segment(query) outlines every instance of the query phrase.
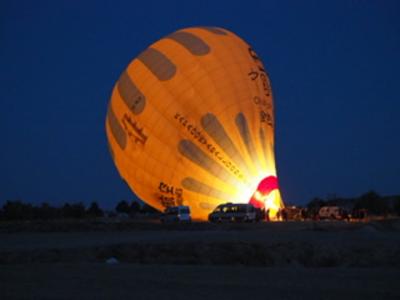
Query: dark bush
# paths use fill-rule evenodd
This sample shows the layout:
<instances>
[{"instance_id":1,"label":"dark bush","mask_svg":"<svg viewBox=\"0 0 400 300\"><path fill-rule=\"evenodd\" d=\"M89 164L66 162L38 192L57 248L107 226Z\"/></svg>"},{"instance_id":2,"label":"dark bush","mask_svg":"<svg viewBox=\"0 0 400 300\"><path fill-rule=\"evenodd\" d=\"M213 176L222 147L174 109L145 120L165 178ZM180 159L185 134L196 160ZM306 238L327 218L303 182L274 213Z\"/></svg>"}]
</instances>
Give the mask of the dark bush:
<instances>
[{"instance_id":1,"label":"dark bush","mask_svg":"<svg viewBox=\"0 0 400 300\"><path fill-rule=\"evenodd\" d=\"M71 204L67 203L62 207L61 211L61 215L65 218L69 218L80 219L85 217L85 207L81 202L76 204Z\"/></svg>"},{"instance_id":2,"label":"dark bush","mask_svg":"<svg viewBox=\"0 0 400 300\"><path fill-rule=\"evenodd\" d=\"M116 211L116 212L120 213L124 213L129 214L130 212L130 208L128 202L124 200L120 201L117 205L115 209Z\"/></svg>"},{"instance_id":3,"label":"dark bush","mask_svg":"<svg viewBox=\"0 0 400 300\"><path fill-rule=\"evenodd\" d=\"M3 206L2 213L4 219L7 220L26 220L33 219L34 215L34 210L32 205L30 204L26 204L18 200L16 201L7 201L5 205Z\"/></svg>"},{"instance_id":4,"label":"dark bush","mask_svg":"<svg viewBox=\"0 0 400 300\"><path fill-rule=\"evenodd\" d=\"M388 203L375 192L371 191L364 194L359 198L356 200L354 208L357 209L366 209L371 213L376 215L380 215L387 214L389 211Z\"/></svg>"},{"instance_id":5,"label":"dark bush","mask_svg":"<svg viewBox=\"0 0 400 300\"><path fill-rule=\"evenodd\" d=\"M100 217L104 216L104 213L102 209L98 206L97 202L92 202L90 206L87 210L87 216L92 217Z\"/></svg>"}]
</instances>

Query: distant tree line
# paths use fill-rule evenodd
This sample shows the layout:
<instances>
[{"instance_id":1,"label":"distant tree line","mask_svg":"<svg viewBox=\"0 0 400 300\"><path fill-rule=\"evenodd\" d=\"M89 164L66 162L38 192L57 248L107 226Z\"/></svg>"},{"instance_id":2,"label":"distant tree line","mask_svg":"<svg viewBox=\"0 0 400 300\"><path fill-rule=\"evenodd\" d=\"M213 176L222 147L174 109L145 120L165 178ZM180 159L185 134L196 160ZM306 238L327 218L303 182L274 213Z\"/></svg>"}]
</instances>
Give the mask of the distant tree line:
<instances>
[{"instance_id":1,"label":"distant tree line","mask_svg":"<svg viewBox=\"0 0 400 300\"><path fill-rule=\"evenodd\" d=\"M312 199L307 205L307 209L311 212L318 212L319 209L324 206L338 206L343 208L350 212L364 209L368 211L369 214L374 215L400 215L400 195L392 196L381 196L374 191L370 191L365 193L358 197L353 198L331 197L327 199L317 198Z\"/></svg>"},{"instance_id":2,"label":"distant tree line","mask_svg":"<svg viewBox=\"0 0 400 300\"><path fill-rule=\"evenodd\" d=\"M133 217L137 214L145 214L154 213L157 211L147 204L141 205L135 201L129 203L126 201L121 201L116 205L115 210L107 213L94 200L87 208L82 202L74 203L66 203L60 207L53 206L46 202L45 202L40 205L35 205L18 200L14 201L7 201L0 209L0 220L4 220L8 221L15 220L42 220L65 219L81 219L100 218L106 216L115 217L122 214L127 217Z\"/></svg>"},{"instance_id":3,"label":"distant tree line","mask_svg":"<svg viewBox=\"0 0 400 300\"><path fill-rule=\"evenodd\" d=\"M146 204L141 205L136 201L129 202L124 200L118 202L113 211L105 212L94 200L87 208L82 202L74 203L66 203L60 207L56 207L45 202L40 205L35 205L18 200L16 201L7 201L0 209L0 220L41 220L64 219L81 219L100 218L105 216L112 217L116 217L120 216L128 218L133 218L138 215L151 214L158 213L154 208ZM319 209L324 206L339 206L350 212L363 209L367 210L370 215L400 215L400 195L394 196L381 196L372 190L360 196L353 198L329 197L328 199L314 198L307 204L307 210L310 215L318 213Z\"/></svg>"},{"instance_id":4,"label":"distant tree line","mask_svg":"<svg viewBox=\"0 0 400 300\"><path fill-rule=\"evenodd\" d=\"M145 214L149 214L155 213L159 212L146 203L142 205L135 201L133 201L129 204L127 201L123 200L118 203L115 208L116 213L123 214L125 214L132 217L139 213Z\"/></svg>"}]
</instances>

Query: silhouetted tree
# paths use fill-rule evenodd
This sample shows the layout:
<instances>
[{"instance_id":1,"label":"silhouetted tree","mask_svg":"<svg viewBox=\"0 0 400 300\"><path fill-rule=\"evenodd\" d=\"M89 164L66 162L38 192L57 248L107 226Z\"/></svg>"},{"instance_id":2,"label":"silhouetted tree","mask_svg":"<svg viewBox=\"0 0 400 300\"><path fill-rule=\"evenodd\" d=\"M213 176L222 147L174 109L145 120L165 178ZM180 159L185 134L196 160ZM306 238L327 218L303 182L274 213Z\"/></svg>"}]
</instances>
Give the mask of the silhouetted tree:
<instances>
[{"instance_id":1,"label":"silhouetted tree","mask_svg":"<svg viewBox=\"0 0 400 300\"><path fill-rule=\"evenodd\" d=\"M389 208L386 201L382 198L375 192L373 191L369 191L356 200L354 209L367 209L369 213L376 214L384 214L388 213L389 209Z\"/></svg>"},{"instance_id":2,"label":"silhouetted tree","mask_svg":"<svg viewBox=\"0 0 400 300\"><path fill-rule=\"evenodd\" d=\"M398 214L396 215L399 215L400 217L400 196L396 196L394 202L394 212Z\"/></svg>"},{"instance_id":3,"label":"silhouetted tree","mask_svg":"<svg viewBox=\"0 0 400 300\"><path fill-rule=\"evenodd\" d=\"M71 213L71 205L69 203L65 203L61 209L61 216L65 218L68 218Z\"/></svg>"},{"instance_id":4,"label":"silhouetted tree","mask_svg":"<svg viewBox=\"0 0 400 300\"><path fill-rule=\"evenodd\" d=\"M130 208L128 203L126 202L128 201L123 200L121 201L117 204L117 205L115 209L118 213L124 213L129 214L130 212Z\"/></svg>"},{"instance_id":5,"label":"silhouetted tree","mask_svg":"<svg viewBox=\"0 0 400 300\"><path fill-rule=\"evenodd\" d=\"M103 210L98 206L97 202L93 201L87 211L87 215L90 217L102 217L104 214Z\"/></svg>"},{"instance_id":6,"label":"silhouetted tree","mask_svg":"<svg viewBox=\"0 0 400 300\"><path fill-rule=\"evenodd\" d=\"M18 201L7 201L2 210L3 210L3 215L4 219L9 220L28 220L33 218L34 214L32 205L23 203L21 201L17 200Z\"/></svg>"},{"instance_id":7,"label":"silhouetted tree","mask_svg":"<svg viewBox=\"0 0 400 300\"><path fill-rule=\"evenodd\" d=\"M40 207L36 207L34 208L35 214L35 218L45 220L54 219L59 217L59 209L56 208L51 206L46 202L43 202Z\"/></svg>"},{"instance_id":8,"label":"silhouetted tree","mask_svg":"<svg viewBox=\"0 0 400 300\"><path fill-rule=\"evenodd\" d=\"M84 217L85 215L85 206L80 202L81 203L71 204L67 203L63 206L62 211L62 216L66 218L72 218L79 219Z\"/></svg>"},{"instance_id":9,"label":"silhouetted tree","mask_svg":"<svg viewBox=\"0 0 400 300\"><path fill-rule=\"evenodd\" d=\"M159 212L151 206L146 203L145 203L141 209L141 212L146 213L152 214L157 213Z\"/></svg>"},{"instance_id":10,"label":"silhouetted tree","mask_svg":"<svg viewBox=\"0 0 400 300\"><path fill-rule=\"evenodd\" d=\"M326 205L326 203L323 199L317 197L313 198L307 205L307 208L311 210L314 209L319 209L321 207Z\"/></svg>"},{"instance_id":11,"label":"silhouetted tree","mask_svg":"<svg viewBox=\"0 0 400 300\"><path fill-rule=\"evenodd\" d=\"M133 215L139 212L140 212L141 208L140 204L138 202L134 201L132 201L130 207L130 214Z\"/></svg>"},{"instance_id":12,"label":"silhouetted tree","mask_svg":"<svg viewBox=\"0 0 400 300\"><path fill-rule=\"evenodd\" d=\"M326 205L326 203L323 199L316 197L315 197L307 204L308 216L311 217L315 217L318 213L318 212L321 207Z\"/></svg>"}]
</instances>

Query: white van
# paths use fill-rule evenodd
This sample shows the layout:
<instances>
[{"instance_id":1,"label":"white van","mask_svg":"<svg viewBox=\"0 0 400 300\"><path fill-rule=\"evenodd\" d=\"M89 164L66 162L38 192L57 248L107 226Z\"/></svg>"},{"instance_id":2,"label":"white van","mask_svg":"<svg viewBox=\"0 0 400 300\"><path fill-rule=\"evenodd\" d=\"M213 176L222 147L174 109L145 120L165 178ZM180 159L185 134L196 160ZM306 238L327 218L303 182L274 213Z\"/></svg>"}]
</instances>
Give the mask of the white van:
<instances>
[{"instance_id":1,"label":"white van","mask_svg":"<svg viewBox=\"0 0 400 300\"><path fill-rule=\"evenodd\" d=\"M208 218L210 222L225 222L223 221L232 222L252 222L259 221L261 217L257 210L250 204L245 204L243 203L239 204L225 203L227 204L222 204L216 207L213 212L209 214Z\"/></svg>"},{"instance_id":2,"label":"white van","mask_svg":"<svg viewBox=\"0 0 400 300\"><path fill-rule=\"evenodd\" d=\"M165 209L165 210L161 217L161 222L164 223L190 223L191 221L191 217L190 210L189 206L173 206Z\"/></svg>"}]
</instances>

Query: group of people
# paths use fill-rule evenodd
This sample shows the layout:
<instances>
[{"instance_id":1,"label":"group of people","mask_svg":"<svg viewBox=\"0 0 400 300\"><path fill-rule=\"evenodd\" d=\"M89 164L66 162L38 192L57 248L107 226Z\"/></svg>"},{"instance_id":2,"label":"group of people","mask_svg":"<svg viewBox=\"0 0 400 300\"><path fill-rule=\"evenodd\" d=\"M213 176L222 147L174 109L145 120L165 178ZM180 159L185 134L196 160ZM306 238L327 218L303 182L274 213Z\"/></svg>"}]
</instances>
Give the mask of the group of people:
<instances>
[{"instance_id":1,"label":"group of people","mask_svg":"<svg viewBox=\"0 0 400 300\"><path fill-rule=\"evenodd\" d=\"M288 221L289 217L288 209L284 208L279 209L275 217L272 217L271 215L271 211L268 207L267 209L263 208L258 210L259 214L258 219L261 220L268 222L272 220L284 221Z\"/></svg>"},{"instance_id":2,"label":"group of people","mask_svg":"<svg viewBox=\"0 0 400 300\"><path fill-rule=\"evenodd\" d=\"M292 220L298 220L298 221L302 220L302 221L310 219L316 219L316 216L310 216L310 211L307 210L307 208L296 207L292 207L288 206L290 207L285 207L278 210L275 216L271 215L271 211L267 208L262 210L262 216L261 220L270 221L272 220L277 221L284 221L284 222ZM318 216L318 211L316 215Z\"/></svg>"}]
</instances>

